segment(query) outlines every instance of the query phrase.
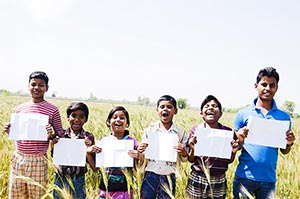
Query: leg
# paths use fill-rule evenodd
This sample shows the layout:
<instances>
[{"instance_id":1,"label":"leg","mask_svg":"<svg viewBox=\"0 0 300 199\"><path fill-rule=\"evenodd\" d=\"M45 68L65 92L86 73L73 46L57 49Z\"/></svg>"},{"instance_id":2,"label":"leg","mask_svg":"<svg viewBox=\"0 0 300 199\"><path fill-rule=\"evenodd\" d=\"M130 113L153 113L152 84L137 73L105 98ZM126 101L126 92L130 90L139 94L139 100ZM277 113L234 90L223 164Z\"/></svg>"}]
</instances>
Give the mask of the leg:
<instances>
[{"instance_id":1,"label":"leg","mask_svg":"<svg viewBox=\"0 0 300 199\"><path fill-rule=\"evenodd\" d=\"M260 186L258 190L256 192L256 198L259 199L267 199L274 198L275 196L275 185L276 187L275 183L269 182L260 182Z\"/></svg>"},{"instance_id":2,"label":"leg","mask_svg":"<svg viewBox=\"0 0 300 199\"><path fill-rule=\"evenodd\" d=\"M26 183L24 180L16 178L17 177L25 176L24 167L24 158L21 154L15 153L14 153L12 158L11 161L10 169L9 186L9 194L8 198L11 199L28 198L28 192L27 188Z\"/></svg>"},{"instance_id":3,"label":"leg","mask_svg":"<svg viewBox=\"0 0 300 199\"><path fill-rule=\"evenodd\" d=\"M257 186L257 182L243 178L241 178L237 176L234 177L233 187L233 191L234 199L241 199L239 198L245 199L247 198L247 194L249 194L253 196L255 192L255 190Z\"/></svg>"},{"instance_id":4,"label":"leg","mask_svg":"<svg viewBox=\"0 0 300 199\"><path fill-rule=\"evenodd\" d=\"M40 154L41 155L27 155L26 159L27 163L25 169L28 176L30 178L36 183L37 183L44 188L42 188L29 182L27 185L29 193L29 197L33 199L39 199L43 197L46 193L46 191L48 180L48 161L44 155Z\"/></svg>"},{"instance_id":5,"label":"leg","mask_svg":"<svg viewBox=\"0 0 300 199\"><path fill-rule=\"evenodd\" d=\"M172 174L168 175L163 175L159 176L159 181L158 193L158 197L162 199L169 199L175 196L176 186L176 179L175 174Z\"/></svg>"},{"instance_id":6,"label":"leg","mask_svg":"<svg viewBox=\"0 0 300 199\"><path fill-rule=\"evenodd\" d=\"M76 198L80 199L84 199L86 198L85 181L85 175L81 175L83 176L79 176L73 179L72 180L73 186L74 184L75 194Z\"/></svg>"},{"instance_id":7,"label":"leg","mask_svg":"<svg viewBox=\"0 0 300 199\"><path fill-rule=\"evenodd\" d=\"M155 174L156 173L146 171L144 177L141 189L141 199L154 199L156 198L157 190L159 183L159 175Z\"/></svg>"}]
</instances>

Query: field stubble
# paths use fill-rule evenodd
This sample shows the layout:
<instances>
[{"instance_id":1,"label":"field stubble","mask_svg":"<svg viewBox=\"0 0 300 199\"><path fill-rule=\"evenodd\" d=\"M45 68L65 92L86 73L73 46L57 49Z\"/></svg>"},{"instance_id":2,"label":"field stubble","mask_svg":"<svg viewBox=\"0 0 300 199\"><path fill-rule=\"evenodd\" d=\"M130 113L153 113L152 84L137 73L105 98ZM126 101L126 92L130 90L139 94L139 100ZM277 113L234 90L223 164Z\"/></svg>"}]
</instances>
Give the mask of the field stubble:
<instances>
[{"instance_id":1,"label":"field stubble","mask_svg":"<svg viewBox=\"0 0 300 199\"><path fill-rule=\"evenodd\" d=\"M298 141L299 139L299 119L293 119L293 130L296 135L296 141L290 153L286 155L280 155L278 159L277 174L277 186L275 198L287 199L296 198L300 198L300 184L299 175L300 171L299 162L299 155L300 150ZM0 96L0 125L2 136L0 140L0 198L4 199L8 197L8 184L10 159L14 149L14 142L8 139L6 134L3 133L3 127L4 123L9 121L10 113L14 112L16 106L24 102L29 101L29 98L16 96ZM86 102L90 110L89 121L84 125L84 129L94 134L97 140L110 133L105 124L106 119L109 112L115 105L123 105L121 104L111 104L90 102ZM123 104L129 112L130 118L130 125L129 130L131 135L140 142L143 130L150 125L149 124L158 120L154 107L147 107L135 105L131 105ZM203 122L200 117L199 110L179 110L178 114L174 118L174 122L188 133L190 128L194 125ZM187 182L187 178L190 171L190 163L185 163L181 165L179 174L177 178L176 198L185 198L185 187ZM101 171L93 172L90 168L86 176L86 187L88 198L96 198L97 194L97 189L101 175ZM71 100L51 99L47 100L60 108L61 115L63 123L63 127L68 127L65 111ZM234 162L230 165L226 174L228 182L227 198L232 198L232 183L235 169L238 162L237 157ZM49 194L50 199L53 188L54 175L53 174L54 167L49 159L49 186L45 188ZM220 120L222 124L232 127L235 114L225 112ZM140 186L143 171L137 171L136 181L131 183L134 188L135 198L138 198L138 193Z\"/></svg>"}]
</instances>

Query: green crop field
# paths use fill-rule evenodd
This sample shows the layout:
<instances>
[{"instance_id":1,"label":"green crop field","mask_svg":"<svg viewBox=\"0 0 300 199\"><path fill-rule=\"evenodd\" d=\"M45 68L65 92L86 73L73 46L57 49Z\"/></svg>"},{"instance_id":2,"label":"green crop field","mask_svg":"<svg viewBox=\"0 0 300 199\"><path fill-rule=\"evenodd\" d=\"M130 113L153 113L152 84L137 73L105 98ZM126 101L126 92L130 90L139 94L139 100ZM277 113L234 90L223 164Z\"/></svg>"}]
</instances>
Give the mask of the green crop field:
<instances>
[{"instance_id":1,"label":"green crop field","mask_svg":"<svg viewBox=\"0 0 300 199\"><path fill-rule=\"evenodd\" d=\"M143 130L151 123L158 120L154 107L148 107L135 105L86 102L89 107L90 111L89 121L84 126L86 130L94 134L97 139L109 134L109 129L105 126L105 121L110 110L116 105L124 105L130 114L131 125L129 129L131 135L140 141ZM295 199L300 198L300 181L299 176L300 172L299 139L299 119L293 119L293 130L296 135L296 141L291 152L287 155L280 155L278 160L277 173L277 189L274 198L280 198ZM3 132L3 127L4 123L9 121L10 113L13 113L17 105L30 100L30 98L15 96L0 96L0 126L1 130L0 151L0 198L8 198L8 186L10 159L14 150L14 141L8 139L7 134ZM202 122L198 110L180 110L174 119L176 124L187 131L194 125ZM186 183L190 167L190 163L185 163L181 165L179 174L177 178L176 198L184 198ZM88 198L97 198L97 189L101 172L93 172L90 168L86 176L86 186ZM71 101L70 100L56 99L50 99L47 100L60 108L64 128L68 126L65 110ZM230 166L226 174L228 182L228 191L227 198L232 198L232 182L236 166L238 162L237 158ZM53 173L54 166L51 163L51 159L49 159L49 185L45 188L48 195L44 198L52 198L51 193L54 188L53 183L54 178ZM135 174L136 181L130 183L134 190L134 198L138 198L138 191L140 188L140 181L143 172L138 170ZM234 113L229 113L225 112L219 122L232 128L235 115ZM65 198L69 198L67 193L65 193Z\"/></svg>"}]
</instances>

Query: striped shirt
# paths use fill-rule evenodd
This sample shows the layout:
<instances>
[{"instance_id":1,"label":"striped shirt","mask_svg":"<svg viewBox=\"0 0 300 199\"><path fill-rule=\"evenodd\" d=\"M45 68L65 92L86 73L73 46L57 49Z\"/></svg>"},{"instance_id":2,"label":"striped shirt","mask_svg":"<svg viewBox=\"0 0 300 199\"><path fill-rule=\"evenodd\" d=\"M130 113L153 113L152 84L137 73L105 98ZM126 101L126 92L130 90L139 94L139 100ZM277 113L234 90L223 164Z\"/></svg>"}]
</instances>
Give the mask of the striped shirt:
<instances>
[{"instance_id":1,"label":"striped shirt","mask_svg":"<svg viewBox=\"0 0 300 199\"><path fill-rule=\"evenodd\" d=\"M63 133L62 130L62 124L59 110L57 107L46 101L41 101L43 102L36 103L30 102L19 105L16 110L16 113L26 113L43 114L49 116L49 123L53 128L55 132L60 134ZM48 141L42 141L22 140L17 140L16 143L16 150L24 154L44 154L46 153L48 149L49 143Z\"/></svg>"},{"instance_id":2,"label":"striped shirt","mask_svg":"<svg viewBox=\"0 0 300 199\"><path fill-rule=\"evenodd\" d=\"M191 166L191 169L194 171L199 172L204 174L203 167L204 165L209 168L210 174L211 176L215 176L225 174L226 170L227 172L229 161L229 159L225 159L213 157L199 156L193 156L195 157L194 161ZM197 125L193 127L192 128L190 132L189 139L194 135L197 128L206 128L206 124L204 122L203 124ZM219 129L231 131L232 129L219 123ZM199 144L200 142L201 144L201 140L197 140ZM233 139L234 137L234 132L233 134Z\"/></svg>"}]
</instances>

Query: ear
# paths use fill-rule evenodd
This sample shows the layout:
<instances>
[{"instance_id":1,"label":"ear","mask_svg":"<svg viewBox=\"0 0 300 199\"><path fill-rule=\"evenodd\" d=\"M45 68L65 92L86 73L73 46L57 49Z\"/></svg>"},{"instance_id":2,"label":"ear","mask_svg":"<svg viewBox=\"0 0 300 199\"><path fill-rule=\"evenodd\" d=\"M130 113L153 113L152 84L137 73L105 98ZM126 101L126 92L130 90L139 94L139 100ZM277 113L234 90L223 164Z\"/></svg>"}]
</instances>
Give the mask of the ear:
<instances>
[{"instance_id":1,"label":"ear","mask_svg":"<svg viewBox=\"0 0 300 199\"><path fill-rule=\"evenodd\" d=\"M257 89L258 84L256 82L254 85L255 90L256 89Z\"/></svg>"},{"instance_id":2,"label":"ear","mask_svg":"<svg viewBox=\"0 0 300 199\"><path fill-rule=\"evenodd\" d=\"M175 108L174 114L177 114L178 110L179 109Z\"/></svg>"},{"instance_id":3,"label":"ear","mask_svg":"<svg viewBox=\"0 0 300 199\"><path fill-rule=\"evenodd\" d=\"M220 113L219 117L220 119L223 113L221 110Z\"/></svg>"},{"instance_id":4,"label":"ear","mask_svg":"<svg viewBox=\"0 0 300 199\"><path fill-rule=\"evenodd\" d=\"M48 91L49 87L50 86L46 86L46 93Z\"/></svg>"},{"instance_id":5,"label":"ear","mask_svg":"<svg viewBox=\"0 0 300 199\"><path fill-rule=\"evenodd\" d=\"M106 125L110 127L111 125L109 121L108 122L107 120Z\"/></svg>"}]
</instances>

